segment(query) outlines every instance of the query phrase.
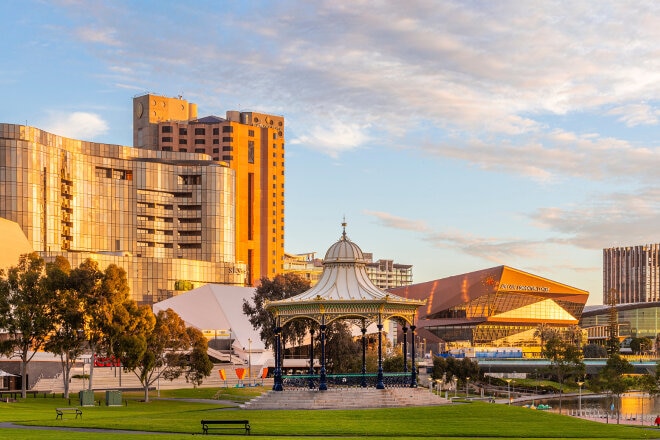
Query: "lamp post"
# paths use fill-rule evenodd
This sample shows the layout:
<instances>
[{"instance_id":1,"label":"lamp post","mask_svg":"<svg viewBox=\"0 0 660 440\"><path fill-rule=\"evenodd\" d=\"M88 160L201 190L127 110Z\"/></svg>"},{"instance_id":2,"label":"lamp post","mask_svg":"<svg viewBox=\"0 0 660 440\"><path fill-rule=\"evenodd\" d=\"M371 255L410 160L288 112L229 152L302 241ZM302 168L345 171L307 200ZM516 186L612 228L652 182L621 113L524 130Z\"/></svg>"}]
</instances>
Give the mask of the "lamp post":
<instances>
[{"instance_id":1,"label":"lamp post","mask_svg":"<svg viewBox=\"0 0 660 440\"><path fill-rule=\"evenodd\" d=\"M469 396L469 383L470 377L468 377L470 376L466 377L466 400Z\"/></svg>"},{"instance_id":2,"label":"lamp post","mask_svg":"<svg viewBox=\"0 0 660 440\"><path fill-rule=\"evenodd\" d=\"M455 396L453 397L457 397L457 385L458 379L457 377L453 377L452 381L454 382L454 386Z\"/></svg>"},{"instance_id":3,"label":"lamp post","mask_svg":"<svg viewBox=\"0 0 660 440\"><path fill-rule=\"evenodd\" d=\"M507 383L508 399L508 403L510 406L511 400L510 383L512 379L508 378L506 378L505 380Z\"/></svg>"},{"instance_id":4,"label":"lamp post","mask_svg":"<svg viewBox=\"0 0 660 440\"><path fill-rule=\"evenodd\" d=\"M251 345L252 341L250 337L248 340L248 383L252 376L251 373Z\"/></svg>"},{"instance_id":5,"label":"lamp post","mask_svg":"<svg viewBox=\"0 0 660 440\"><path fill-rule=\"evenodd\" d=\"M432 378L430 376L428 379L429 383L429 387L430 393L433 393L433 389L434 383Z\"/></svg>"},{"instance_id":6,"label":"lamp post","mask_svg":"<svg viewBox=\"0 0 660 440\"><path fill-rule=\"evenodd\" d=\"M582 416L581 407L581 389L584 383L583 381L578 381L577 384L579 387L579 402L578 417L580 417Z\"/></svg>"}]
</instances>

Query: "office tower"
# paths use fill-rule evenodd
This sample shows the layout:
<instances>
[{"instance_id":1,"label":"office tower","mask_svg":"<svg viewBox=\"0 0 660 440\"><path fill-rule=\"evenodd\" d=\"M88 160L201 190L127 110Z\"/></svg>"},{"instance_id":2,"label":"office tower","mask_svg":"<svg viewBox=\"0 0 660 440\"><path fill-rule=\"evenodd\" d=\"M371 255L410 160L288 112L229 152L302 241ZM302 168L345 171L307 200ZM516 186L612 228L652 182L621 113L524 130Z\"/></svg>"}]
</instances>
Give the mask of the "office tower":
<instances>
[{"instance_id":1,"label":"office tower","mask_svg":"<svg viewBox=\"0 0 660 440\"><path fill-rule=\"evenodd\" d=\"M607 248L603 250L603 304L611 304L611 294L616 304L655 302L660 300L660 244L650 244L628 247Z\"/></svg>"},{"instance_id":2,"label":"office tower","mask_svg":"<svg viewBox=\"0 0 660 440\"><path fill-rule=\"evenodd\" d=\"M247 285L256 285L261 277L270 278L283 271L284 251L284 199L285 168L284 145L284 117L262 113L238 111L227 111L224 118L213 116L198 118L196 105L188 102L180 97L172 98L150 94L134 97L134 146L141 149L158 150L164 152L181 152L205 154L235 171L236 225L236 260L247 266L246 281Z\"/></svg>"},{"instance_id":3,"label":"office tower","mask_svg":"<svg viewBox=\"0 0 660 440\"><path fill-rule=\"evenodd\" d=\"M88 257L98 261L102 269L112 262L127 270L133 298L142 303L159 301L206 283L245 285L246 266L236 261L235 201L236 171L204 154L157 151L69 139L27 126L0 123L0 217L19 223L33 249L49 260L63 254L75 267Z\"/></svg>"}]
</instances>

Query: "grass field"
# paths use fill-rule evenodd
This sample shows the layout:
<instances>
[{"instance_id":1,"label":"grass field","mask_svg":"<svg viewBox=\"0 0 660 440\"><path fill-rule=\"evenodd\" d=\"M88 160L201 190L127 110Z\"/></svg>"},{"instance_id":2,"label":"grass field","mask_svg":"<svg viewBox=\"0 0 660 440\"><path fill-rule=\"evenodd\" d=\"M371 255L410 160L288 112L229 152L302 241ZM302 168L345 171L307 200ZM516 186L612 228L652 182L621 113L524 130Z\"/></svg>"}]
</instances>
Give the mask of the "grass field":
<instances>
[{"instance_id":1,"label":"grass field","mask_svg":"<svg viewBox=\"0 0 660 440\"><path fill-rule=\"evenodd\" d=\"M481 403L456 404L434 407L419 407L353 410L309 410L305 411L283 410L271 411L241 410L217 404L193 403L181 400L155 400L149 403L140 402L140 395L124 393L128 406L116 407L97 406L83 408L83 419L66 414L63 420L55 420L55 407L69 406L69 401L58 398L29 398L12 403L0 403L0 422L39 428L33 429L0 427L0 438L25 439L148 439L155 438L163 440L189 438L191 434L201 434L200 419L248 419L252 427L252 436L283 439L304 438L378 439L447 438L524 438L627 439L660 438L660 431L656 429L590 422L559 415L512 406ZM203 388L182 390L161 391L162 398L191 399L219 398L225 400L243 401L260 390L248 389L244 390ZM107 431L75 431L76 428L110 430L149 431L155 434L135 434ZM246 438L237 430L235 435L226 435L221 438ZM98 393L95 398L103 400L105 395ZM72 406L76 406L76 399L72 398ZM65 427L71 430L65 431L57 430Z\"/></svg>"}]
</instances>

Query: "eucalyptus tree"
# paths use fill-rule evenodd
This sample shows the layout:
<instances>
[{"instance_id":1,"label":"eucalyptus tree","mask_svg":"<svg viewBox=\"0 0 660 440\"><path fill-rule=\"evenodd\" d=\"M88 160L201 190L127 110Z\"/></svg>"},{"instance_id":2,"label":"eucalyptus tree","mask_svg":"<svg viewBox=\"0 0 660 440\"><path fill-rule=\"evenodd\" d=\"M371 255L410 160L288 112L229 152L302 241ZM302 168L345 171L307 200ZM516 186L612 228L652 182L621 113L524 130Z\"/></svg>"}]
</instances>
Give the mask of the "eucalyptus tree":
<instances>
[{"instance_id":1,"label":"eucalyptus tree","mask_svg":"<svg viewBox=\"0 0 660 440\"><path fill-rule=\"evenodd\" d=\"M53 328L52 306L55 300L53 291L47 288L45 280L45 261L35 253L21 255L17 266L10 267L6 273L0 270L0 328L6 333L6 337L0 344L0 351L10 357L20 357L21 397L26 398L27 382L27 366L37 352L43 349Z\"/></svg>"},{"instance_id":2,"label":"eucalyptus tree","mask_svg":"<svg viewBox=\"0 0 660 440\"><path fill-rule=\"evenodd\" d=\"M45 350L60 356L60 360L62 367L62 376L65 398L69 398L70 372L76 361L83 353L87 341L84 333L86 312L84 306L84 301L79 292L71 288L70 277L70 265L67 259L58 255L54 262L46 264L46 277L45 282L46 286L55 296L51 309L54 329L45 345Z\"/></svg>"}]
</instances>

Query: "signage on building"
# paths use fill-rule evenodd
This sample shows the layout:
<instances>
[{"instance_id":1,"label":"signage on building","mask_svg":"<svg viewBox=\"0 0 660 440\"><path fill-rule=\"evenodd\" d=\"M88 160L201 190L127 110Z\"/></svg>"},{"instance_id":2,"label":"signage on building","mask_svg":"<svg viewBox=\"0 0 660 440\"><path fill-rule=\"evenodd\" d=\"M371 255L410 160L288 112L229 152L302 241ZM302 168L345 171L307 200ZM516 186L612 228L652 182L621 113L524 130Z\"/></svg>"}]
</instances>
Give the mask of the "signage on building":
<instances>
[{"instance_id":1,"label":"signage on building","mask_svg":"<svg viewBox=\"0 0 660 440\"><path fill-rule=\"evenodd\" d=\"M226 329L203 329L205 330L201 330L203 334L207 339L220 338L225 338L230 337L230 330Z\"/></svg>"},{"instance_id":2,"label":"signage on building","mask_svg":"<svg viewBox=\"0 0 660 440\"><path fill-rule=\"evenodd\" d=\"M513 290L517 291L538 292L543 292L547 293L550 292L550 288L546 286L532 286L528 285L510 284L500 284L499 289L502 290Z\"/></svg>"}]
</instances>

